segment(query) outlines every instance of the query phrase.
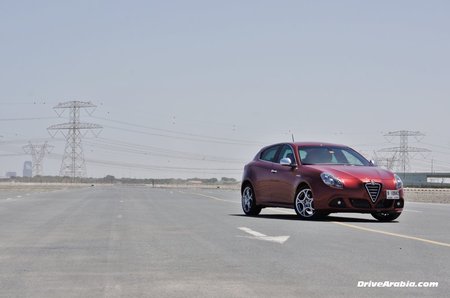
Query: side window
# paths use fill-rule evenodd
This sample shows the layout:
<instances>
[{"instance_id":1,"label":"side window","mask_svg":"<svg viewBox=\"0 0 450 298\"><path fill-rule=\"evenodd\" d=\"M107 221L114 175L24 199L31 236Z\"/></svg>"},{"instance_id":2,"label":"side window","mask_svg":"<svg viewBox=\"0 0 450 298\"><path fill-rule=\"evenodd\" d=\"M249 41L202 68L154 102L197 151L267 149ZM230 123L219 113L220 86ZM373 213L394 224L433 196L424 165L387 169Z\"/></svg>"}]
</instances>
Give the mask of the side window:
<instances>
[{"instance_id":1,"label":"side window","mask_svg":"<svg viewBox=\"0 0 450 298\"><path fill-rule=\"evenodd\" d=\"M275 162L274 160L277 152L279 148L279 146L273 146L266 149L261 153L260 158L262 160L271 162Z\"/></svg>"},{"instance_id":2,"label":"side window","mask_svg":"<svg viewBox=\"0 0 450 298\"><path fill-rule=\"evenodd\" d=\"M277 161L278 163L284 158L290 158L290 159L292 163L296 163L296 161L294 153L290 145L284 145L280 153Z\"/></svg>"},{"instance_id":3,"label":"side window","mask_svg":"<svg viewBox=\"0 0 450 298\"><path fill-rule=\"evenodd\" d=\"M307 152L305 149L300 148L299 151L300 159L303 161L306 157L308 153Z\"/></svg>"}]
</instances>

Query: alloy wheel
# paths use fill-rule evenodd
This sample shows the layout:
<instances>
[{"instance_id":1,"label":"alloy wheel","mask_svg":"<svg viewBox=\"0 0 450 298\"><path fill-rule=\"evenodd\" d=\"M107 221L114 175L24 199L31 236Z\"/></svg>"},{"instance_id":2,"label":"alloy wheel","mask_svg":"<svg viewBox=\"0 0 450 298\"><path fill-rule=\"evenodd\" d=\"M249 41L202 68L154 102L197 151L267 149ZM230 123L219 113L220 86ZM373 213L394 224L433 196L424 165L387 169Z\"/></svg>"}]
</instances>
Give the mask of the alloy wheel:
<instances>
[{"instance_id":1,"label":"alloy wheel","mask_svg":"<svg viewBox=\"0 0 450 298\"><path fill-rule=\"evenodd\" d=\"M295 209L298 215L299 215L304 218L309 218L313 216L316 213L314 208L313 207L313 197L311 189L307 188L303 188L305 189L300 190L297 195L295 201Z\"/></svg>"}]
</instances>

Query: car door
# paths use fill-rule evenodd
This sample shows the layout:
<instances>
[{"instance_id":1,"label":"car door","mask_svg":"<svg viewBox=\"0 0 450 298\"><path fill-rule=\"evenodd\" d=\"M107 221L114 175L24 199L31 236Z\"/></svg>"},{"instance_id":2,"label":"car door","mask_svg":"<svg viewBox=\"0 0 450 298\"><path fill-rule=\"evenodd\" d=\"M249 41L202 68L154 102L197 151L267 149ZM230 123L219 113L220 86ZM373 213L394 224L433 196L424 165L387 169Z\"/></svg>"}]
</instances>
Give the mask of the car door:
<instances>
[{"instance_id":1,"label":"car door","mask_svg":"<svg viewBox=\"0 0 450 298\"><path fill-rule=\"evenodd\" d=\"M254 164L254 175L255 175L253 183L255 188L255 193L258 204L265 204L271 201L273 188L274 176L273 177L275 162L279 151L282 145L274 145L263 150L257 160Z\"/></svg>"},{"instance_id":2,"label":"car door","mask_svg":"<svg viewBox=\"0 0 450 298\"><path fill-rule=\"evenodd\" d=\"M290 158L293 164L298 164L296 155L294 150L291 145L285 144L281 149L277 157L276 162L273 167L272 198L274 204L285 205L292 206L295 194L295 188L297 184L297 180L300 178L297 175L297 167L289 166L282 166L280 163L281 159L286 158Z\"/></svg>"}]
</instances>

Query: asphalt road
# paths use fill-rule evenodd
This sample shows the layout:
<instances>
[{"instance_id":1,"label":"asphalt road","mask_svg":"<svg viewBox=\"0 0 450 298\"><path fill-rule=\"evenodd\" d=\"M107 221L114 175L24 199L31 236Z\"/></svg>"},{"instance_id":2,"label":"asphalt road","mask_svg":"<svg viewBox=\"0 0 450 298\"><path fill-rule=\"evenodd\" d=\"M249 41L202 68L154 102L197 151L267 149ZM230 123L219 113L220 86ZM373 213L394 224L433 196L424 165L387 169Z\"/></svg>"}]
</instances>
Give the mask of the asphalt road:
<instances>
[{"instance_id":1,"label":"asphalt road","mask_svg":"<svg viewBox=\"0 0 450 298\"><path fill-rule=\"evenodd\" d=\"M299 221L290 209L265 209L259 217L246 217L241 214L239 192L223 190L178 190L120 186L97 187L32 194L16 194L8 199L0 199L0 297L322 297L326 296L353 297L446 297L450 289L450 242L449 223L450 205L439 204L407 203L406 209L397 222L381 223L372 219L370 215L349 214L332 216L322 221ZM439 282L438 288L362 288L356 286L360 282Z\"/></svg>"}]
</instances>

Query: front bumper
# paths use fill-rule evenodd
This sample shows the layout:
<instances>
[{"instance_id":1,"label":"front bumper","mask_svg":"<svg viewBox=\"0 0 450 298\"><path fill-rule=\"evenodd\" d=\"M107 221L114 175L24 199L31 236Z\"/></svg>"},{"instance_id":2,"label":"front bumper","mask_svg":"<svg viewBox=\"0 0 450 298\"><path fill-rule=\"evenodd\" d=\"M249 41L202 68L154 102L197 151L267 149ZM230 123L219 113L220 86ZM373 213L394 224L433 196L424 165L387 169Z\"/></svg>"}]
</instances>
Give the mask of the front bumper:
<instances>
[{"instance_id":1,"label":"front bumper","mask_svg":"<svg viewBox=\"0 0 450 298\"><path fill-rule=\"evenodd\" d=\"M384 211L397 212L402 212L404 205L404 197L402 188L399 192L399 199L397 200L386 199L386 191L383 187L374 203L365 189L338 190L330 189L314 194L314 209L326 212L346 212L369 213Z\"/></svg>"}]
</instances>

